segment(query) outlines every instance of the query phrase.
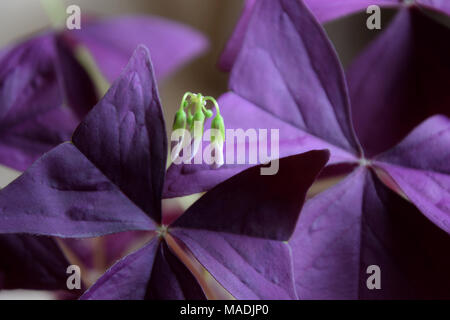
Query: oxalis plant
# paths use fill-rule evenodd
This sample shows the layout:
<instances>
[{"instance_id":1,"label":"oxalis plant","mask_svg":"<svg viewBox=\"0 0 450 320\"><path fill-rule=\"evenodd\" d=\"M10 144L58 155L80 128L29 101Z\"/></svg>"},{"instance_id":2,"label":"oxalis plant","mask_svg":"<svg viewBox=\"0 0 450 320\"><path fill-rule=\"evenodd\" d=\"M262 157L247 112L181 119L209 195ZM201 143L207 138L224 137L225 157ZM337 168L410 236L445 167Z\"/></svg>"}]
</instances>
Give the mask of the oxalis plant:
<instances>
[{"instance_id":1,"label":"oxalis plant","mask_svg":"<svg viewBox=\"0 0 450 320\"><path fill-rule=\"evenodd\" d=\"M69 141L58 145L58 141L17 179L0 191L0 251L7 259L0 260L0 288L67 289L67 268L74 260L70 253L83 254L71 239L115 237L119 242L133 231L143 236L141 244L123 258L115 252L112 266L95 281L85 281L75 294L85 299L450 299L450 254L450 125L447 88L449 83L448 41L431 41L448 38L449 32L427 9L447 15L450 9L444 2L423 0L411 1L382 0L374 3L400 9L389 28L368 46L345 73L321 23L364 8L368 2L364 0L329 7L329 1L247 0L242 16L221 58L220 66L230 72L229 91L218 98L191 92L185 94L175 115L168 149L164 119L149 51L145 46L138 46L127 65L103 97L79 124ZM243 163L233 164L224 163L225 128L245 130L255 128L278 130L279 162L277 171L269 176L260 173L266 164ZM185 211L174 214L163 208L162 200L203 192ZM305 202L307 191L316 180L320 182L330 176L339 182ZM240 146L249 154L259 145L244 140ZM197 164L194 160L204 148L212 157ZM10 85L3 85L0 89L7 95Z\"/></svg>"}]
</instances>

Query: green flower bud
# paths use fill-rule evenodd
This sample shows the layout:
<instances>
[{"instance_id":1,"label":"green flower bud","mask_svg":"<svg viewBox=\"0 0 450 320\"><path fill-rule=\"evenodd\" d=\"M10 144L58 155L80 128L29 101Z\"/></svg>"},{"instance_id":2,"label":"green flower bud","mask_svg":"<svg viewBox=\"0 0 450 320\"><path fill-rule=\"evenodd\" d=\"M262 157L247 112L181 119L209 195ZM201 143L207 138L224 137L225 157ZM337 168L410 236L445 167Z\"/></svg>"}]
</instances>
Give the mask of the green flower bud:
<instances>
[{"instance_id":1,"label":"green flower bud","mask_svg":"<svg viewBox=\"0 0 450 320\"><path fill-rule=\"evenodd\" d=\"M195 112L193 118L193 124L195 127L195 123L198 122L201 126L201 132L199 132L202 136L203 134L203 128L205 120L205 116L202 110L199 110ZM195 136L195 133L194 134Z\"/></svg>"},{"instance_id":2,"label":"green flower bud","mask_svg":"<svg viewBox=\"0 0 450 320\"><path fill-rule=\"evenodd\" d=\"M221 135L222 141L226 140L225 139L225 127L223 117L219 114L217 114L213 119L211 123L211 129L215 129L219 131ZM211 142L213 142L215 138L215 136L212 136L211 138Z\"/></svg>"},{"instance_id":3,"label":"green flower bud","mask_svg":"<svg viewBox=\"0 0 450 320\"><path fill-rule=\"evenodd\" d=\"M174 131L178 129L185 129L186 127L187 120L185 111L183 109L179 109L176 113L175 116L172 129Z\"/></svg>"},{"instance_id":4,"label":"green flower bud","mask_svg":"<svg viewBox=\"0 0 450 320\"><path fill-rule=\"evenodd\" d=\"M212 117L213 113L211 110L207 109L206 111L205 109L205 114L206 118L208 118Z\"/></svg>"}]
</instances>

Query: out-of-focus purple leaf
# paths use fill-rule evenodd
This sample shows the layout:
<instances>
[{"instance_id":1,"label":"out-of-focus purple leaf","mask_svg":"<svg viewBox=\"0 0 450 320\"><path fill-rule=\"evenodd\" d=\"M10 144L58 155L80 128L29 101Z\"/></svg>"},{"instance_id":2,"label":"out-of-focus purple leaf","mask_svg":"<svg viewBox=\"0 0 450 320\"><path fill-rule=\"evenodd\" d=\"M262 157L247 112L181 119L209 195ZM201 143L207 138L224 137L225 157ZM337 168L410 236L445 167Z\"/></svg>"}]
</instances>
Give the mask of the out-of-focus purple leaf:
<instances>
[{"instance_id":1,"label":"out-of-focus purple leaf","mask_svg":"<svg viewBox=\"0 0 450 320\"><path fill-rule=\"evenodd\" d=\"M19 170L24 171L40 156L61 142L70 140L72 132L78 124L78 120L70 110L65 108L55 108L41 114L35 114L26 119L22 119L16 123L2 125L0 136L0 163Z\"/></svg>"},{"instance_id":2,"label":"out-of-focus purple leaf","mask_svg":"<svg viewBox=\"0 0 450 320\"><path fill-rule=\"evenodd\" d=\"M45 34L33 39L25 42L8 51L3 57L0 66L0 118L3 123L14 123L25 117L30 117L30 114L35 114L44 112L61 105L62 101L62 97L59 90L56 71L54 65L54 60L56 57L53 34Z\"/></svg>"},{"instance_id":3,"label":"out-of-focus purple leaf","mask_svg":"<svg viewBox=\"0 0 450 320\"><path fill-rule=\"evenodd\" d=\"M198 32L184 25L158 17L142 16L133 15L86 22L80 30L65 31L65 35L86 46L93 56L104 76L111 82L117 78L125 67L130 57L138 45L144 45L149 48L155 68L155 74L160 79L190 59L204 51L207 46L207 40Z\"/></svg>"},{"instance_id":4,"label":"out-of-focus purple leaf","mask_svg":"<svg viewBox=\"0 0 450 320\"><path fill-rule=\"evenodd\" d=\"M97 282L84 293L81 299L125 300L144 299L146 295L148 283L151 276L155 258L158 253L159 245L159 239L155 238L146 245L135 252L125 257L112 266Z\"/></svg>"},{"instance_id":5,"label":"out-of-focus purple leaf","mask_svg":"<svg viewBox=\"0 0 450 320\"><path fill-rule=\"evenodd\" d=\"M435 10L439 12L444 13L450 16L450 2L446 0L417 0L416 2L422 6L429 9Z\"/></svg>"},{"instance_id":6,"label":"out-of-focus purple leaf","mask_svg":"<svg viewBox=\"0 0 450 320\"><path fill-rule=\"evenodd\" d=\"M98 99L95 87L93 82L86 71L77 60L74 55L74 49L60 37L55 37L55 43L57 50L58 58L56 62L58 70L60 74L59 78L61 82L61 87L68 105L75 112L79 119L82 119L97 102Z\"/></svg>"},{"instance_id":7,"label":"out-of-focus purple leaf","mask_svg":"<svg viewBox=\"0 0 450 320\"><path fill-rule=\"evenodd\" d=\"M331 1L327 0L304 0L307 5L311 10L317 19L322 23L328 22L331 20L343 17L350 14L355 13L359 11L365 11L368 7L372 5L376 5L382 7L390 7L395 8L401 5L402 0L335 0Z\"/></svg>"},{"instance_id":8,"label":"out-of-focus purple leaf","mask_svg":"<svg viewBox=\"0 0 450 320\"><path fill-rule=\"evenodd\" d=\"M243 9L240 17L229 40L228 41L220 57L219 66L222 70L227 71L231 71L232 67L235 62L241 48L248 26L248 25L256 0L245 0Z\"/></svg>"},{"instance_id":9,"label":"out-of-focus purple leaf","mask_svg":"<svg viewBox=\"0 0 450 320\"><path fill-rule=\"evenodd\" d=\"M66 284L67 276L66 271L69 264L65 257L53 239L47 237L13 234L8 235L2 234L0 237L0 254L2 257L0 260L0 289L15 289L19 288L26 289L39 289L48 290L67 289Z\"/></svg>"},{"instance_id":10,"label":"out-of-focus purple leaf","mask_svg":"<svg viewBox=\"0 0 450 320\"><path fill-rule=\"evenodd\" d=\"M71 134L77 123L78 119L70 110L62 108L62 97L58 81L58 71L54 65L57 58L53 34L45 34L20 44L4 53L0 62L0 161L4 164L18 170L24 170L43 153L49 150L54 146L70 138Z\"/></svg>"}]
</instances>

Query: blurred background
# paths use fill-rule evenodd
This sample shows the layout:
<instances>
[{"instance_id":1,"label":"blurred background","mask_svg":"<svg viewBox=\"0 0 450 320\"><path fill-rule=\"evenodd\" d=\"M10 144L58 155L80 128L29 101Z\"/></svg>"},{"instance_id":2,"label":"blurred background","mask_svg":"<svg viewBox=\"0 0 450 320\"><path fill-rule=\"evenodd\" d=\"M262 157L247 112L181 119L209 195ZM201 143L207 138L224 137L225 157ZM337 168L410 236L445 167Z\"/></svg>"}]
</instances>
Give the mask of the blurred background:
<instances>
[{"instance_id":1,"label":"blurred background","mask_svg":"<svg viewBox=\"0 0 450 320\"><path fill-rule=\"evenodd\" d=\"M164 80L159 86L163 106L167 122L171 124L172 118L178 106L182 96L186 91L199 92L217 97L227 89L227 74L217 69L216 64L219 56L239 17L244 0L94 0L62 0L67 5L75 4L81 7L81 13L93 13L99 16L107 16L125 14L146 14L157 15L189 25L205 34L210 42L210 48L204 55L186 65ZM0 5L0 17L2 24L0 31L0 47L14 43L34 33L49 27L50 23L46 14L37 0L16 0L14 1L2 1ZM374 30L369 30L365 27L367 14L361 13L327 24L326 29L340 56L342 62L345 67L369 40L380 31ZM392 11L384 10L382 16L382 27L387 25L392 15Z\"/></svg>"},{"instance_id":2,"label":"blurred background","mask_svg":"<svg viewBox=\"0 0 450 320\"><path fill-rule=\"evenodd\" d=\"M218 58L239 17L244 0L88 0L68 0L63 3L67 5L76 4L81 8L81 13L92 13L99 16L106 16L137 13L157 15L186 24L202 32L208 37L210 44L209 50L202 56L186 65L172 74L159 84L159 88L167 124L170 129L174 114L179 105L182 96L186 91L197 92L217 97L226 91L228 75L216 68ZM50 22L39 1L33 0L18 0L10 1L2 0L0 6L0 47L11 45L35 33L50 27ZM327 24L325 28L336 48L345 68L350 62L366 44L380 32L376 30L367 30L366 25L367 14L359 13L340 20ZM48 294L36 292L12 291L2 291L0 295L0 299L5 298L51 298ZM3 187L20 174L16 171L0 166L0 187ZM393 14L391 10L382 10L382 30L387 26Z\"/></svg>"}]
</instances>

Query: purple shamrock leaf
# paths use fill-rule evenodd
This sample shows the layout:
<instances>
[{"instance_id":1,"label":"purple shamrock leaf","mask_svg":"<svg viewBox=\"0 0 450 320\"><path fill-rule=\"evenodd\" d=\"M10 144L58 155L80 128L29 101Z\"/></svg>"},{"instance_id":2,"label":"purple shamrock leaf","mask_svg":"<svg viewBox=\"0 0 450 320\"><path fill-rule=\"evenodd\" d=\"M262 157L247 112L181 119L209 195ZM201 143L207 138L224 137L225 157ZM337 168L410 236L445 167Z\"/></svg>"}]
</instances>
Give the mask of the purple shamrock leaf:
<instances>
[{"instance_id":1,"label":"purple shamrock leaf","mask_svg":"<svg viewBox=\"0 0 450 320\"><path fill-rule=\"evenodd\" d=\"M449 250L450 216L449 197L450 161L449 157L448 118L444 116L435 116L422 123L403 141L384 153L367 157L359 149L357 139L353 134L345 81L336 55L319 25L302 1L258 1L253 8L242 45L231 73L230 86L232 90L220 99L223 116L227 117L227 110L240 113L232 122L232 126L245 128L249 122L256 126L261 118L263 126L271 127L268 123L280 129L280 155L286 155L290 152L317 148L317 140L331 151L331 164L346 162L358 168L338 186L314 198L300 218L296 231L290 242L294 253L297 289L300 298L372 298L449 297L448 284L439 280L446 276L439 265L448 267L448 257L441 253ZM207 187L226 177L227 171L177 169L178 174L183 173L202 187ZM368 292L366 268L370 265L381 266L385 290ZM428 239L415 240L417 251L406 250L408 243L397 239L413 237L415 232ZM307 139L295 139L292 130L294 126L302 130ZM399 20L403 15L415 15L415 8L399 14ZM409 224L399 224L409 215L414 216ZM389 90L395 88L386 83L377 87ZM373 135L386 129L381 124ZM413 265L429 261L429 266ZM341 156L345 152L352 156L345 158ZM440 248L431 254L429 248ZM417 281L415 271L423 280ZM401 282L409 283L403 289ZM432 100L423 99L425 105ZM388 189L394 190L401 198ZM363 80L358 84L363 87ZM402 214L401 220L396 216Z\"/></svg>"},{"instance_id":2,"label":"purple shamrock leaf","mask_svg":"<svg viewBox=\"0 0 450 320\"><path fill-rule=\"evenodd\" d=\"M417 3L421 6L440 12L445 13L450 16L450 4L448 1L442 0L417 0Z\"/></svg>"},{"instance_id":3,"label":"purple shamrock leaf","mask_svg":"<svg viewBox=\"0 0 450 320\"><path fill-rule=\"evenodd\" d=\"M158 18L139 16L126 16L113 19L85 21L81 30L52 31L34 37L6 50L0 54L0 163L22 171L28 167L41 155L63 141L69 140L73 131L79 122L95 104L98 99L93 82L86 69L77 59L78 47L85 47L99 66L100 70L109 81L116 78L125 66L128 58L139 43L149 44L156 59L159 78L165 76L186 61L204 50L206 46L206 40L198 33L177 23ZM66 103L70 108L62 107Z\"/></svg>"},{"instance_id":4,"label":"purple shamrock leaf","mask_svg":"<svg viewBox=\"0 0 450 320\"><path fill-rule=\"evenodd\" d=\"M260 175L260 167L251 168L217 186L193 205L183 216L168 226L163 224L161 203L167 151L164 122L149 55L145 47L139 46L121 76L75 131L72 142L61 144L40 158L21 176L0 192L0 233L28 233L69 238L92 237L129 230L144 230L158 236L134 253L119 261L85 294L84 298L159 298L205 298L202 290L193 275L174 252L166 238L177 239L183 243L219 282L234 296L240 298L296 298L290 252L286 241L293 232L307 190L328 160L328 151L312 151L280 160L279 174L268 176ZM207 247L199 237L209 238Z\"/></svg>"},{"instance_id":5,"label":"purple shamrock leaf","mask_svg":"<svg viewBox=\"0 0 450 320\"><path fill-rule=\"evenodd\" d=\"M370 5L376 5L387 8L424 8L433 10L441 13L450 15L450 6L448 1L442 0L376 0L372 1L368 0L338 0L334 1L318 0L304 0L312 12L321 23L324 23L334 19L340 18L346 15L361 11L365 11Z\"/></svg>"}]
</instances>

